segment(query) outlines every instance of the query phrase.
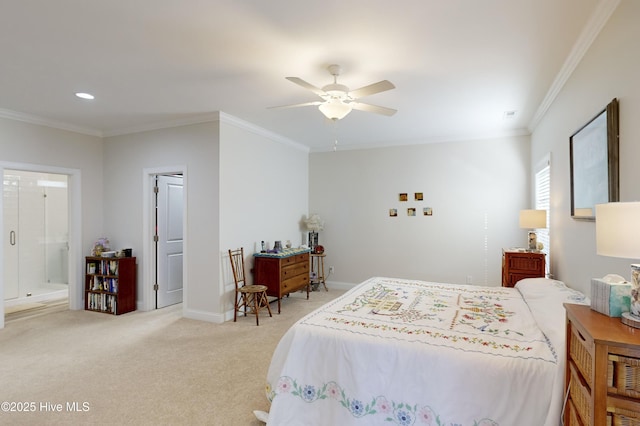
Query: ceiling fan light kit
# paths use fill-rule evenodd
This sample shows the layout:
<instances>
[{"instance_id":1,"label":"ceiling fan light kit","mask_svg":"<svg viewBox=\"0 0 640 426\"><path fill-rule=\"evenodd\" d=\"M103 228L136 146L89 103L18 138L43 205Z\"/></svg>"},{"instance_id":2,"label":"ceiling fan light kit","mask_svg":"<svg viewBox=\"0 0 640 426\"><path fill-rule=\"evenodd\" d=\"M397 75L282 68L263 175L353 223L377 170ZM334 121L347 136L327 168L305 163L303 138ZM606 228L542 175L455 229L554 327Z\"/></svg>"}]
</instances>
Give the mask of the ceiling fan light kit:
<instances>
[{"instance_id":1,"label":"ceiling fan light kit","mask_svg":"<svg viewBox=\"0 0 640 426\"><path fill-rule=\"evenodd\" d=\"M351 112L352 108L348 103L345 103L340 100L332 100L322 104L318 107L321 112L328 118L332 120L338 120L344 118L347 114Z\"/></svg>"},{"instance_id":2,"label":"ceiling fan light kit","mask_svg":"<svg viewBox=\"0 0 640 426\"><path fill-rule=\"evenodd\" d=\"M385 80L351 91L348 87L337 82L337 78L341 71L341 66L333 64L328 67L329 71L334 78L333 83L326 85L321 89L297 77L286 77L286 79L312 92L320 97L324 101L309 102L298 104L279 107L274 108L285 108L307 106L318 106L320 112L328 118L334 121L342 119L354 109L390 116L395 114L396 110L389 108L358 102L359 97L360 98L396 88L391 82Z\"/></svg>"}]
</instances>

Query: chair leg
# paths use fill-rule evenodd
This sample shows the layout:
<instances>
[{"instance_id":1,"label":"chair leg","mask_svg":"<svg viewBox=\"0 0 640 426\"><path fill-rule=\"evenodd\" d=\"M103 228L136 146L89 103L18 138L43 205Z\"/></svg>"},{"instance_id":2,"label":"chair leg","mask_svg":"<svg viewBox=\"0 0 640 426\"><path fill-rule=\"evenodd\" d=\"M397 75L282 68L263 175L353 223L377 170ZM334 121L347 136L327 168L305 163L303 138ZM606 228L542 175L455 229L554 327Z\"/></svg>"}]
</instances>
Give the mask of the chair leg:
<instances>
[{"instance_id":1,"label":"chair leg","mask_svg":"<svg viewBox=\"0 0 640 426\"><path fill-rule=\"evenodd\" d=\"M268 310L270 317L272 317L272 313L270 307L266 292L263 292L262 295L263 302L266 306Z\"/></svg>"},{"instance_id":2,"label":"chair leg","mask_svg":"<svg viewBox=\"0 0 640 426\"><path fill-rule=\"evenodd\" d=\"M259 299L257 294L253 294L254 310L255 310L256 320L256 325L259 326Z\"/></svg>"},{"instance_id":3,"label":"chair leg","mask_svg":"<svg viewBox=\"0 0 640 426\"><path fill-rule=\"evenodd\" d=\"M238 293L236 290L235 294L234 307L234 322L238 321L237 320L237 313L239 308L238 299Z\"/></svg>"}]
</instances>

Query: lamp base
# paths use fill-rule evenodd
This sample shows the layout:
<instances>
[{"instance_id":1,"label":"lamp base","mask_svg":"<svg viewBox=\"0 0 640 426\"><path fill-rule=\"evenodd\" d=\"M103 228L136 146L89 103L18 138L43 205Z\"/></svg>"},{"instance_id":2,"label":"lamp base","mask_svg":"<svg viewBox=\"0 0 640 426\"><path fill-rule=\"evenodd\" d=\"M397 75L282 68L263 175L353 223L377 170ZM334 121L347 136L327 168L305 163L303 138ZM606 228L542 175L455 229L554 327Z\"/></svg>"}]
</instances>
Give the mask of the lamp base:
<instances>
[{"instance_id":1,"label":"lamp base","mask_svg":"<svg viewBox=\"0 0 640 426\"><path fill-rule=\"evenodd\" d=\"M528 249L531 250L537 250L537 236L535 232L533 231L529 231L528 234Z\"/></svg>"},{"instance_id":2,"label":"lamp base","mask_svg":"<svg viewBox=\"0 0 640 426\"><path fill-rule=\"evenodd\" d=\"M621 316L621 319L622 323L635 328L640 328L640 317L634 315L629 312L623 312Z\"/></svg>"}]
</instances>

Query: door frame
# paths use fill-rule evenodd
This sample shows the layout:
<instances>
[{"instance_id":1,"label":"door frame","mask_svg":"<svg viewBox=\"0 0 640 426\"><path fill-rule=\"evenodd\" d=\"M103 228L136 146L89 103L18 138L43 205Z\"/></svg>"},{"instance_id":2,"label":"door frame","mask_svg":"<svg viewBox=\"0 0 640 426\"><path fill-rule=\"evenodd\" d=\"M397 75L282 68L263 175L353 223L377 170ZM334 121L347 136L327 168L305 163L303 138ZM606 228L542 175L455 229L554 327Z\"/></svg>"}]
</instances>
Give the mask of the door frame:
<instances>
[{"instance_id":1,"label":"door frame","mask_svg":"<svg viewBox=\"0 0 640 426\"><path fill-rule=\"evenodd\" d=\"M154 213L155 203L155 194L153 190L156 175L181 174L183 178L183 292L183 316L186 309L185 301L188 293L188 270L186 266L188 258L187 230L188 206L187 200L188 184L187 169L186 165L178 165L143 169L143 216L142 267L142 286L137 287L141 289L138 310L148 311L155 310L155 294L153 289L156 264L152 242L154 234L155 217Z\"/></svg>"},{"instance_id":2,"label":"door frame","mask_svg":"<svg viewBox=\"0 0 640 426\"><path fill-rule=\"evenodd\" d=\"M82 282L83 284L82 237L81 178L81 170L53 166L24 163L17 163L0 161L0 173L3 177L5 169L35 172L60 174L68 176L68 237L69 251L68 255L69 301L69 309L74 310L84 309ZM4 264L3 260L0 264L0 303L0 329L4 328ZM0 259L4 259L4 232L0 232ZM3 197L0 197L0 229L3 229Z\"/></svg>"}]
</instances>

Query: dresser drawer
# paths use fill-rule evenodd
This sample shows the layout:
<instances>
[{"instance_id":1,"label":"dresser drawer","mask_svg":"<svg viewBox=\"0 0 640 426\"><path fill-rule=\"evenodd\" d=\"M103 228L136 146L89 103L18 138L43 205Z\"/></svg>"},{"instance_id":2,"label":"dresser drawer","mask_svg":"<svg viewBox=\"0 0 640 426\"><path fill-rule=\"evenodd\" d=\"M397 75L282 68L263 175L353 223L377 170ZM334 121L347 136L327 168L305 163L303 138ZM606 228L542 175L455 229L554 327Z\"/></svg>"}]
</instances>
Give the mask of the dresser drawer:
<instances>
[{"instance_id":1,"label":"dresser drawer","mask_svg":"<svg viewBox=\"0 0 640 426\"><path fill-rule=\"evenodd\" d=\"M568 426L583 426L583 424L581 420L571 399L570 398L567 402L566 409L568 412L569 421Z\"/></svg>"},{"instance_id":2,"label":"dresser drawer","mask_svg":"<svg viewBox=\"0 0 640 426\"><path fill-rule=\"evenodd\" d=\"M640 402L614 396L607 396L607 425L618 426L640 426Z\"/></svg>"},{"instance_id":3,"label":"dresser drawer","mask_svg":"<svg viewBox=\"0 0 640 426\"><path fill-rule=\"evenodd\" d=\"M296 263L288 265L282 268L281 273L281 279L284 281L288 279L299 275L303 275L308 276L309 272L309 262L303 262L301 263Z\"/></svg>"},{"instance_id":4,"label":"dresser drawer","mask_svg":"<svg viewBox=\"0 0 640 426\"><path fill-rule=\"evenodd\" d=\"M297 275L282 281L281 286L283 294L295 291L299 289L303 288L307 286L309 282L309 277L307 273L303 275Z\"/></svg>"},{"instance_id":5,"label":"dresser drawer","mask_svg":"<svg viewBox=\"0 0 640 426\"><path fill-rule=\"evenodd\" d=\"M307 253L302 253L304 254L300 254L282 259L282 266L284 267L291 264L297 263L308 262L309 260L309 254Z\"/></svg>"},{"instance_id":6,"label":"dresser drawer","mask_svg":"<svg viewBox=\"0 0 640 426\"><path fill-rule=\"evenodd\" d=\"M593 382L593 368L594 342L590 335L573 323L570 323L570 328L571 332L569 344L569 355L587 383L590 388Z\"/></svg>"},{"instance_id":7,"label":"dresser drawer","mask_svg":"<svg viewBox=\"0 0 640 426\"><path fill-rule=\"evenodd\" d=\"M632 398L640 399L640 358L625 356L609 353L608 357L607 384L609 393L620 395Z\"/></svg>"},{"instance_id":8,"label":"dresser drawer","mask_svg":"<svg viewBox=\"0 0 640 426\"><path fill-rule=\"evenodd\" d=\"M574 364L570 361L570 371L571 377L569 393L570 399L577 414L584 424L591 425L591 402L590 391Z\"/></svg>"},{"instance_id":9,"label":"dresser drawer","mask_svg":"<svg viewBox=\"0 0 640 426\"><path fill-rule=\"evenodd\" d=\"M528 271L532 272L539 271L543 266L543 257L533 257L527 254L520 255L516 254L507 257L507 265L511 271Z\"/></svg>"}]
</instances>

